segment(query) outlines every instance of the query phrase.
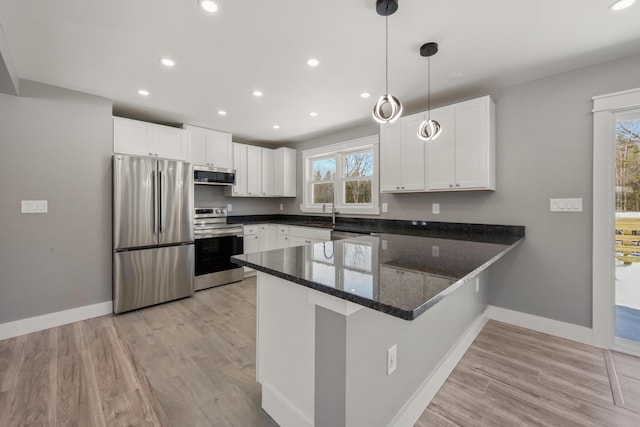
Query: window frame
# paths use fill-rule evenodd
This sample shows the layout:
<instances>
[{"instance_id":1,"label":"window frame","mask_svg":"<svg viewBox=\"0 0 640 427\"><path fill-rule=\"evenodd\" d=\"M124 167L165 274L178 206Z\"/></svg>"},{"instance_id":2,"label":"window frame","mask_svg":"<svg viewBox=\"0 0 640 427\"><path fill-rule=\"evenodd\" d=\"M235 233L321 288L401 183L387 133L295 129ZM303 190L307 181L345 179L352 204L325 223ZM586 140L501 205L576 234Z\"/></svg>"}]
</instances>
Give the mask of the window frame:
<instances>
[{"instance_id":1,"label":"window frame","mask_svg":"<svg viewBox=\"0 0 640 427\"><path fill-rule=\"evenodd\" d=\"M312 180L312 161L318 159L336 157L336 173L333 180L335 195L335 207L339 214L380 215L379 198L379 135L374 135L344 142L302 151L303 175L303 201L300 208L303 213L323 213L330 214L334 204L326 202L324 213L320 203L313 203L313 184L320 182ZM371 204L362 204L344 203L345 193L345 181L362 179L363 180L370 178L346 178L344 168L344 157L348 155L372 150L373 156L373 173L371 177ZM327 183L332 181L322 181Z\"/></svg>"}]
</instances>

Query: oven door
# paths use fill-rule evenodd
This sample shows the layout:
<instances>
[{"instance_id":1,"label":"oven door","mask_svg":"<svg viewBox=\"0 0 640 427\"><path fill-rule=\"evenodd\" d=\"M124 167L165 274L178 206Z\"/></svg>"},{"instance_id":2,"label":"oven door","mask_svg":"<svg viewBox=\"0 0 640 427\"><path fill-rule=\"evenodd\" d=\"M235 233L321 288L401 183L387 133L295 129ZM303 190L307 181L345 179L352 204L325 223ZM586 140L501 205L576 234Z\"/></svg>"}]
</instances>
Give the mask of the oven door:
<instances>
[{"instance_id":1,"label":"oven door","mask_svg":"<svg viewBox=\"0 0 640 427\"><path fill-rule=\"evenodd\" d=\"M224 271L241 267L235 264L230 261L231 256L243 253L243 237L236 235L226 235L207 238L199 238L195 240L195 275L198 276Z\"/></svg>"}]
</instances>

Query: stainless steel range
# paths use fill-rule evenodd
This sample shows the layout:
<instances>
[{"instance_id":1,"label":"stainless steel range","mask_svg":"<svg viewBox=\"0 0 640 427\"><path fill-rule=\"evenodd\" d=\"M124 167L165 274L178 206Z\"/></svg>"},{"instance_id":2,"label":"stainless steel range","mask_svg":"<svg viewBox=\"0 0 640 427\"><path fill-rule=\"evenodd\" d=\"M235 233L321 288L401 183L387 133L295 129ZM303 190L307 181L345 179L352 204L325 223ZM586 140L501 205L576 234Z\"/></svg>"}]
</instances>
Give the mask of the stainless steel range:
<instances>
[{"instance_id":1,"label":"stainless steel range","mask_svg":"<svg viewBox=\"0 0 640 427\"><path fill-rule=\"evenodd\" d=\"M242 280L243 276L243 268L230 262L231 256L243 253L243 224L227 224L227 212L225 208L195 207L194 220L195 254L195 291Z\"/></svg>"}]
</instances>

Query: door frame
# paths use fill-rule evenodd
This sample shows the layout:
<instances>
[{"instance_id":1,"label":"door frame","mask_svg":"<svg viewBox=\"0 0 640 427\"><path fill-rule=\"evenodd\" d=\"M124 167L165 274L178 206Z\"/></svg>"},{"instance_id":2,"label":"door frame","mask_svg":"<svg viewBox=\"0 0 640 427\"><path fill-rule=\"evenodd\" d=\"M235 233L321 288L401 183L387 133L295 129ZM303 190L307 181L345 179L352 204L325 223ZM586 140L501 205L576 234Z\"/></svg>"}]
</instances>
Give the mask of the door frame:
<instances>
[{"instance_id":1,"label":"door frame","mask_svg":"<svg viewBox=\"0 0 640 427\"><path fill-rule=\"evenodd\" d=\"M593 310L592 325L594 345L603 348L611 348L616 345L615 332L615 258L614 256L615 242L612 233L615 228L615 149L612 143L615 139L615 123L617 114L624 111L640 108L640 88L593 97L593 202L592 273L593 295Z\"/></svg>"}]
</instances>

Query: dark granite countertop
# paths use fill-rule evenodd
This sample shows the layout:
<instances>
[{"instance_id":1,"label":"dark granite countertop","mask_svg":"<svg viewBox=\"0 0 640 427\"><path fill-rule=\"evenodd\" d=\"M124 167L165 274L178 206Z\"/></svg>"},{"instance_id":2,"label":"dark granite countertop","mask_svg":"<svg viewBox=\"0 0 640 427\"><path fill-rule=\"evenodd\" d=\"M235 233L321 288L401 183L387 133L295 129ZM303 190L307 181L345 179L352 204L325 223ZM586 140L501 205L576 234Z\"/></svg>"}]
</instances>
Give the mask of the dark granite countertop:
<instances>
[{"instance_id":1,"label":"dark granite countertop","mask_svg":"<svg viewBox=\"0 0 640 427\"><path fill-rule=\"evenodd\" d=\"M331 223L331 218L326 216L292 215L248 215L246 216L231 216L227 218L228 223L255 224L262 224L266 223L321 228L332 230L368 234L373 233L377 234L384 233L469 241L504 244L511 244L517 241L525 235L525 226L481 224L453 223L418 220L414 221L406 220L389 220L346 217L337 217L335 225Z\"/></svg>"},{"instance_id":2,"label":"dark granite countertop","mask_svg":"<svg viewBox=\"0 0 640 427\"><path fill-rule=\"evenodd\" d=\"M435 223L442 225L431 230L426 226L410 235L401 226L401 233L386 233L302 246L234 256L231 261L298 284L407 320L414 319L507 253L524 239L524 227L516 227L514 232L513 227L497 228L494 233L469 225L460 224L456 227L447 226L448 223ZM458 238L443 238L446 234ZM355 231L353 226L346 231Z\"/></svg>"}]
</instances>

